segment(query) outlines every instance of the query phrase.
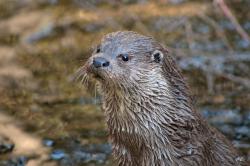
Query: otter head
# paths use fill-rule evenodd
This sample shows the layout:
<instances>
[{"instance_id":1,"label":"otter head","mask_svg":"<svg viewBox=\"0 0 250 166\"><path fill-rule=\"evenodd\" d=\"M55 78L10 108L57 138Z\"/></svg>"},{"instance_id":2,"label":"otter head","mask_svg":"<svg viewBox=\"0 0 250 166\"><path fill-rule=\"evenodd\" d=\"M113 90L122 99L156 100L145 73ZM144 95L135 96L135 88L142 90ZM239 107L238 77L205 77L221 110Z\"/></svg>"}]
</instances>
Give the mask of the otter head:
<instances>
[{"instance_id":1,"label":"otter head","mask_svg":"<svg viewBox=\"0 0 250 166\"><path fill-rule=\"evenodd\" d=\"M129 90L136 89L138 88L142 90L150 88L156 89L161 84L166 84L166 81L163 75L164 55L166 52L164 48L154 40L150 37L144 36L134 32L128 31L118 32L110 33L103 37L100 44L96 47L92 55L87 62L84 67L84 73L89 76L95 78L100 85L102 90L119 90L127 92Z\"/></svg>"}]
</instances>

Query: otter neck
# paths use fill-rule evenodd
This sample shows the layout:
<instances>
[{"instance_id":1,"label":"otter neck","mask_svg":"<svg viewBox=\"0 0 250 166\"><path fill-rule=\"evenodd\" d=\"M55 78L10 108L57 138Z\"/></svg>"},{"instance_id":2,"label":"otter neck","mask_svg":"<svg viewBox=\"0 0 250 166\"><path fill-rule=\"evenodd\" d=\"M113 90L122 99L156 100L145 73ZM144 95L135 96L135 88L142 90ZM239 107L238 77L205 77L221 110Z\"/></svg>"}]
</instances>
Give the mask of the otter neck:
<instances>
[{"instance_id":1,"label":"otter neck","mask_svg":"<svg viewBox=\"0 0 250 166\"><path fill-rule=\"evenodd\" d=\"M170 86L167 81L158 81L155 79L150 82L150 86L146 86L142 84L133 85L134 88L128 88L125 90L113 90L105 91L101 94L105 94L103 97L103 108L105 112L110 136L114 147L120 147L116 149L123 149L119 146L122 146L125 151L131 151L131 147L133 146L132 151L140 151L142 144L143 144L152 149L159 149L167 146L171 150L171 136L181 127L189 126L189 124L197 118L194 111L192 111L192 106L189 98L180 92L173 94ZM125 140L129 138L133 142L137 142L138 147L131 145Z\"/></svg>"},{"instance_id":2,"label":"otter neck","mask_svg":"<svg viewBox=\"0 0 250 166\"><path fill-rule=\"evenodd\" d=\"M124 93L120 91L114 91L110 94L104 95L103 101L103 108L107 116L107 120L108 124L112 124L111 126L114 130L132 132L142 127L147 128L148 124L147 123L157 124L158 123L170 124L175 123L185 123L185 119L193 119L194 113L192 110L192 106L188 97L181 96L174 96L167 90L163 90L160 88L158 89L149 89L142 91L132 91ZM133 125L132 121L140 124L137 126Z\"/></svg>"},{"instance_id":3,"label":"otter neck","mask_svg":"<svg viewBox=\"0 0 250 166\"><path fill-rule=\"evenodd\" d=\"M138 128L142 127L146 128L148 125L153 127L154 124L168 124L177 123L179 124L186 123L186 120L194 119L193 117L195 113L193 110L191 101L188 95L187 89L182 77L174 78L175 81L173 83L173 79L168 80L162 76L161 72L157 70L151 70L148 74L155 77L146 77L145 74L139 75L138 78L134 76L131 80L136 80L125 83L131 87L124 87L114 88L117 86L109 87L101 87L101 94L103 94L103 108L106 114L108 125L110 124L114 130L132 132ZM133 125L132 121L139 123L138 126Z\"/></svg>"}]
</instances>

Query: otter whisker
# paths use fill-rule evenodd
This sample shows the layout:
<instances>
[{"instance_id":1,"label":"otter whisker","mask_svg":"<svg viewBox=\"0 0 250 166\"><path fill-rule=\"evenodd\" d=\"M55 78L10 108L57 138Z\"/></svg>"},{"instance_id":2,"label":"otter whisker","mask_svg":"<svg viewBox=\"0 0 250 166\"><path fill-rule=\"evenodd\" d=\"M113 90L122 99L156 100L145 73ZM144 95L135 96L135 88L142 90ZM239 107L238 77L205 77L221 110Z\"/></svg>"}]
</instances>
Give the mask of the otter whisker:
<instances>
[{"instance_id":1,"label":"otter whisker","mask_svg":"<svg viewBox=\"0 0 250 166\"><path fill-rule=\"evenodd\" d=\"M85 85L88 89L89 85L89 78L87 74L86 76L85 79L86 77L85 81Z\"/></svg>"},{"instance_id":2,"label":"otter whisker","mask_svg":"<svg viewBox=\"0 0 250 166\"><path fill-rule=\"evenodd\" d=\"M97 84L98 83L95 83L94 92L94 98L95 96L94 100L94 104L97 105L97 95L96 97L97 91L97 86L96 88Z\"/></svg>"},{"instance_id":3,"label":"otter whisker","mask_svg":"<svg viewBox=\"0 0 250 166\"><path fill-rule=\"evenodd\" d=\"M86 86L86 82L87 78L88 77L86 73L81 76L82 77L80 82L81 82L82 85Z\"/></svg>"},{"instance_id":4,"label":"otter whisker","mask_svg":"<svg viewBox=\"0 0 250 166\"><path fill-rule=\"evenodd\" d=\"M81 77L85 74L85 68L84 67L80 67L75 73L73 76L73 80L78 81L80 78Z\"/></svg>"},{"instance_id":5,"label":"otter whisker","mask_svg":"<svg viewBox=\"0 0 250 166\"><path fill-rule=\"evenodd\" d=\"M82 76L81 81L80 81L83 86L84 84L84 82L85 78L86 77Z\"/></svg>"},{"instance_id":6,"label":"otter whisker","mask_svg":"<svg viewBox=\"0 0 250 166\"><path fill-rule=\"evenodd\" d=\"M89 78L87 74L85 74L84 79L83 85L86 87L88 87Z\"/></svg>"}]
</instances>

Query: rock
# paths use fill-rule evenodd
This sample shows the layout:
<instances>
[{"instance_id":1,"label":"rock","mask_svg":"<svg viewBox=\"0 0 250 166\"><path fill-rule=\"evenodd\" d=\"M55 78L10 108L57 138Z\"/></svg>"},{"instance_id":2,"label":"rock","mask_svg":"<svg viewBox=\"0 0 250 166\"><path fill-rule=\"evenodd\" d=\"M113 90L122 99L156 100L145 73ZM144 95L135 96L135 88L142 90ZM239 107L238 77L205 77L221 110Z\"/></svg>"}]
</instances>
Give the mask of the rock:
<instances>
[{"instance_id":1,"label":"rock","mask_svg":"<svg viewBox=\"0 0 250 166\"><path fill-rule=\"evenodd\" d=\"M28 160L25 156L21 156L19 157L13 158L9 160L1 161L0 160L0 165L3 166L25 166Z\"/></svg>"},{"instance_id":2,"label":"rock","mask_svg":"<svg viewBox=\"0 0 250 166\"><path fill-rule=\"evenodd\" d=\"M51 147L55 145L55 142L53 140L49 139L44 139L42 142L44 143L42 144L48 147Z\"/></svg>"},{"instance_id":3,"label":"rock","mask_svg":"<svg viewBox=\"0 0 250 166\"><path fill-rule=\"evenodd\" d=\"M11 155L4 155L3 157L8 157L8 160L1 162L0 163L6 163L12 166L18 166L25 165L25 164L29 159L29 164L32 164L31 163L35 166L40 166L46 159L46 162L49 158L48 153L49 155L49 149L42 146L40 138L35 136L31 134L25 130L22 129L22 124L19 122L12 116L5 115L3 111L0 111L0 135L3 135L12 140L15 144L15 148L12 152ZM9 157L11 156L11 160Z\"/></svg>"},{"instance_id":4,"label":"rock","mask_svg":"<svg viewBox=\"0 0 250 166\"><path fill-rule=\"evenodd\" d=\"M14 148L14 144L2 143L0 145L0 154L5 153L11 152Z\"/></svg>"},{"instance_id":5,"label":"rock","mask_svg":"<svg viewBox=\"0 0 250 166\"><path fill-rule=\"evenodd\" d=\"M19 36L23 36L24 34L32 32L33 30L38 28L39 26L40 28L42 23L44 26L44 22L48 22L49 18L50 20L50 16L48 13L44 13L44 11L31 11L29 12L21 12L17 15L8 19L4 20L0 22L0 35L1 33L8 34L14 34Z\"/></svg>"},{"instance_id":6,"label":"rock","mask_svg":"<svg viewBox=\"0 0 250 166\"><path fill-rule=\"evenodd\" d=\"M85 164L87 163L104 164L107 160L112 151L111 145L109 144L99 144L81 145L81 144L80 140L76 139L68 139L61 143L65 144L65 149L61 150L55 150L51 155L51 159L59 161L61 166L73 166ZM59 143L57 144L60 144L60 140Z\"/></svg>"},{"instance_id":7,"label":"rock","mask_svg":"<svg viewBox=\"0 0 250 166\"><path fill-rule=\"evenodd\" d=\"M241 149L246 149L244 150L250 149L250 143L245 142L241 141L234 140L233 143L234 146Z\"/></svg>"},{"instance_id":8,"label":"rock","mask_svg":"<svg viewBox=\"0 0 250 166\"><path fill-rule=\"evenodd\" d=\"M13 142L7 138L6 137L0 136L0 154L11 152L14 148L14 146L15 146Z\"/></svg>"},{"instance_id":9,"label":"rock","mask_svg":"<svg viewBox=\"0 0 250 166\"><path fill-rule=\"evenodd\" d=\"M98 154L93 154L92 157L92 161L94 161L99 164L103 164L107 158L107 155L106 155L102 153L96 153Z\"/></svg>"},{"instance_id":10,"label":"rock","mask_svg":"<svg viewBox=\"0 0 250 166\"><path fill-rule=\"evenodd\" d=\"M242 140L250 141L250 127L244 126L240 126L242 127L238 127L234 130L236 131L236 136L237 134L236 138Z\"/></svg>"},{"instance_id":11,"label":"rock","mask_svg":"<svg viewBox=\"0 0 250 166\"><path fill-rule=\"evenodd\" d=\"M218 126L218 130L219 130L224 134L231 138L235 138L236 134L235 132L235 128L232 126L227 124L223 124L225 125Z\"/></svg>"},{"instance_id":12,"label":"rock","mask_svg":"<svg viewBox=\"0 0 250 166\"><path fill-rule=\"evenodd\" d=\"M82 105L91 104L101 103L101 97L99 96L94 97L96 98L88 98L82 97L78 98L76 102Z\"/></svg>"},{"instance_id":13,"label":"rock","mask_svg":"<svg viewBox=\"0 0 250 166\"><path fill-rule=\"evenodd\" d=\"M89 145L81 147L73 152L72 157L76 162L81 163L87 163L92 162L100 164L106 163L105 162L107 159L108 155L110 155L112 151L111 145L109 144L92 144L90 145Z\"/></svg>"},{"instance_id":14,"label":"rock","mask_svg":"<svg viewBox=\"0 0 250 166\"><path fill-rule=\"evenodd\" d=\"M16 89L16 88L24 86L23 82L22 81L30 79L32 77L32 73L28 70L15 64L11 64L8 66L0 67L0 91L3 90L5 90L9 88ZM27 84L26 85L27 87Z\"/></svg>"},{"instance_id":15,"label":"rock","mask_svg":"<svg viewBox=\"0 0 250 166\"><path fill-rule=\"evenodd\" d=\"M210 27L206 24L200 24L200 25L193 28L199 33L203 34L207 34L211 31Z\"/></svg>"},{"instance_id":16,"label":"rock","mask_svg":"<svg viewBox=\"0 0 250 166\"><path fill-rule=\"evenodd\" d=\"M52 23L48 23L48 24L42 27L38 30L35 32L30 34L24 39L25 41L26 42L30 44L46 38L53 36L54 34L55 29L53 24Z\"/></svg>"},{"instance_id":17,"label":"rock","mask_svg":"<svg viewBox=\"0 0 250 166\"><path fill-rule=\"evenodd\" d=\"M95 32L99 31L104 28L105 25L101 23L91 23L87 24L81 27L81 29L85 32Z\"/></svg>"},{"instance_id":18,"label":"rock","mask_svg":"<svg viewBox=\"0 0 250 166\"><path fill-rule=\"evenodd\" d=\"M35 112L40 112L42 109L38 106L40 105L34 104L33 103L30 107L30 111Z\"/></svg>"},{"instance_id":19,"label":"rock","mask_svg":"<svg viewBox=\"0 0 250 166\"><path fill-rule=\"evenodd\" d=\"M8 66L7 66L0 68L0 77L6 77L15 79L19 80L20 79L30 78L32 75L30 71L24 68L17 65L10 65Z\"/></svg>"},{"instance_id":20,"label":"rock","mask_svg":"<svg viewBox=\"0 0 250 166\"><path fill-rule=\"evenodd\" d=\"M250 127L250 111L249 111L245 113L243 117L244 117L244 125L246 125Z\"/></svg>"},{"instance_id":21,"label":"rock","mask_svg":"<svg viewBox=\"0 0 250 166\"><path fill-rule=\"evenodd\" d=\"M245 22L244 26L243 24L244 29L249 30L250 30L250 21L246 21L248 22Z\"/></svg>"},{"instance_id":22,"label":"rock","mask_svg":"<svg viewBox=\"0 0 250 166\"><path fill-rule=\"evenodd\" d=\"M238 39L236 43L236 46L241 49L245 49L249 48L250 44L250 41L249 41L242 39Z\"/></svg>"},{"instance_id":23,"label":"rock","mask_svg":"<svg viewBox=\"0 0 250 166\"><path fill-rule=\"evenodd\" d=\"M219 21L220 28L221 26L223 29L230 30L235 30L235 25L230 21L226 20L223 20Z\"/></svg>"},{"instance_id":24,"label":"rock","mask_svg":"<svg viewBox=\"0 0 250 166\"><path fill-rule=\"evenodd\" d=\"M39 4L43 4L48 5L46 4L53 5L57 5L59 2L59 0L39 0L37 1L41 3Z\"/></svg>"},{"instance_id":25,"label":"rock","mask_svg":"<svg viewBox=\"0 0 250 166\"><path fill-rule=\"evenodd\" d=\"M66 161L67 160L68 160L67 163L73 163L78 164L89 163L91 162L101 164L105 163L105 162L107 159L107 155L103 153L90 153L86 152L83 150L77 150L75 151L71 154L69 158L64 158L64 161L61 161L65 163Z\"/></svg>"},{"instance_id":26,"label":"rock","mask_svg":"<svg viewBox=\"0 0 250 166\"><path fill-rule=\"evenodd\" d=\"M92 160L91 155L92 154L79 150L78 150L74 152L73 153L72 155L75 161L75 162L79 163L83 162L81 163L87 163L91 161Z\"/></svg>"},{"instance_id":27,"label":"rock","mask_svg":"<svg viewBox=\"0 0 250 166\"><path fill-rule=\"evenodd\" d=\"M90 152L94 153L97 152L101 153L110 154L112 152L112 148L110 144L90 144L92 145L85 146L84 149L86 152Z\"/></svg>"},{"instance_id":28,"label":"rock","mask_svg":"<svg viewBox=\"0 0 250 166\"><path fill-rule=\"evenodd\" d=\"M163 17L156 17L156 18L152 20L151 24L151 28L152 30L158 32L156 31L160 31L166 33L170 33L172 32L182 25L186 22L186 18L173 18L165 17L161 16Z\"/></svg>"},{"instance_id":29,"label":"rock","mask_svg":"<svg viewBox=\"0 0 250 166\"><path fill-rule=\"evenodd\" d=\"M0 65L3 66L7 64L7 65L12 62L15 56L16 56L15 53L15 49L14 49L11 47L4 46L0 46L0 54L1 52L0 56L1 62L0 60Z\"/></svg>"},{"instance_id":30,"label":"rock","mask_svg":"<svg viewBox=\"0 0 250 166\"><path fill-rule=\"evenodd\" d=\"M55 150L50 154L52 155L50 155L52 160L60 160L66 157L66 155L64 151L62 150Z\"/></svg>"},{"instance_id":31,"label":"rock","mask_svg":"<svg viewBox=\"0 0 250 166\"><path fill-rule=\"evenodd\" d=\"M59 163L61 163L58 165L63 166L76 166L76 164L70 156L66 156L65 158L61 159Z\"/></svg>"},{"instance_id":32,"label":"rock","mask_svg":"<svg viewBox=\"0 0 250 166\"><path fill-rule=\"evenodd\" d=\"M212 110L206 109L202 111L202 115L206 118L207 118L210 123L216 126L227 124L236 125L241 125L243 122L243 118L239 111L237 110Z\"/></svg>"},{"instance_id":33,"label":"rock","mask_svg":"<svg viewBox=\"0 0 250 166\"><path fill-rule=\"evenodd\" d=\"M168 2L172 4L177 5L185 2L187 0L169 0Z\"/></svg>"}]
</instances>

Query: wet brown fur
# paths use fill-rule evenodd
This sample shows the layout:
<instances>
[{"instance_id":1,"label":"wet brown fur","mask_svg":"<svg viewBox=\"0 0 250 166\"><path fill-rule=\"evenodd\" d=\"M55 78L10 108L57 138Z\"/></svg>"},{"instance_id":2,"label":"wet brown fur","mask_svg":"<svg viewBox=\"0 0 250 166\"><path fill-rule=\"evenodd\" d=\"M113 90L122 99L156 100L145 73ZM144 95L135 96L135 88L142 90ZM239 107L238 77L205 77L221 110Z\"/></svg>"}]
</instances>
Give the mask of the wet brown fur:
<instances>
[{"instance_id":1,"label":"wet brown fur","mask_svg":"<svg viewBox=\"0 0 250 166\"><path fill-rule=\"evenodd\" d=\"M103 103L102 107L105 113L108 126L110 140L113 146L113 153L120 166L227 166L244 165L243 161L231 143L221 134L216 130L207 124L195 109L192 103L189 90L176 64L165 48L152 38L141 35L134 32L126 31L122 32L117 32L106 35L102 40L101 45L102 53L94 53L87 63L79 72L84 79L93 76L98 76L99 91L103 97ZM93 58L98 56L102 56L110 60L111 66L107 68L98 70L94 69L92 64ZM152 59L152 53L156 50L161 51L164 55L160 63L155 63ZM128 53L131 57L131 62L124 63L116 56L120 53Z\"/></svg>"}]
</instances>

